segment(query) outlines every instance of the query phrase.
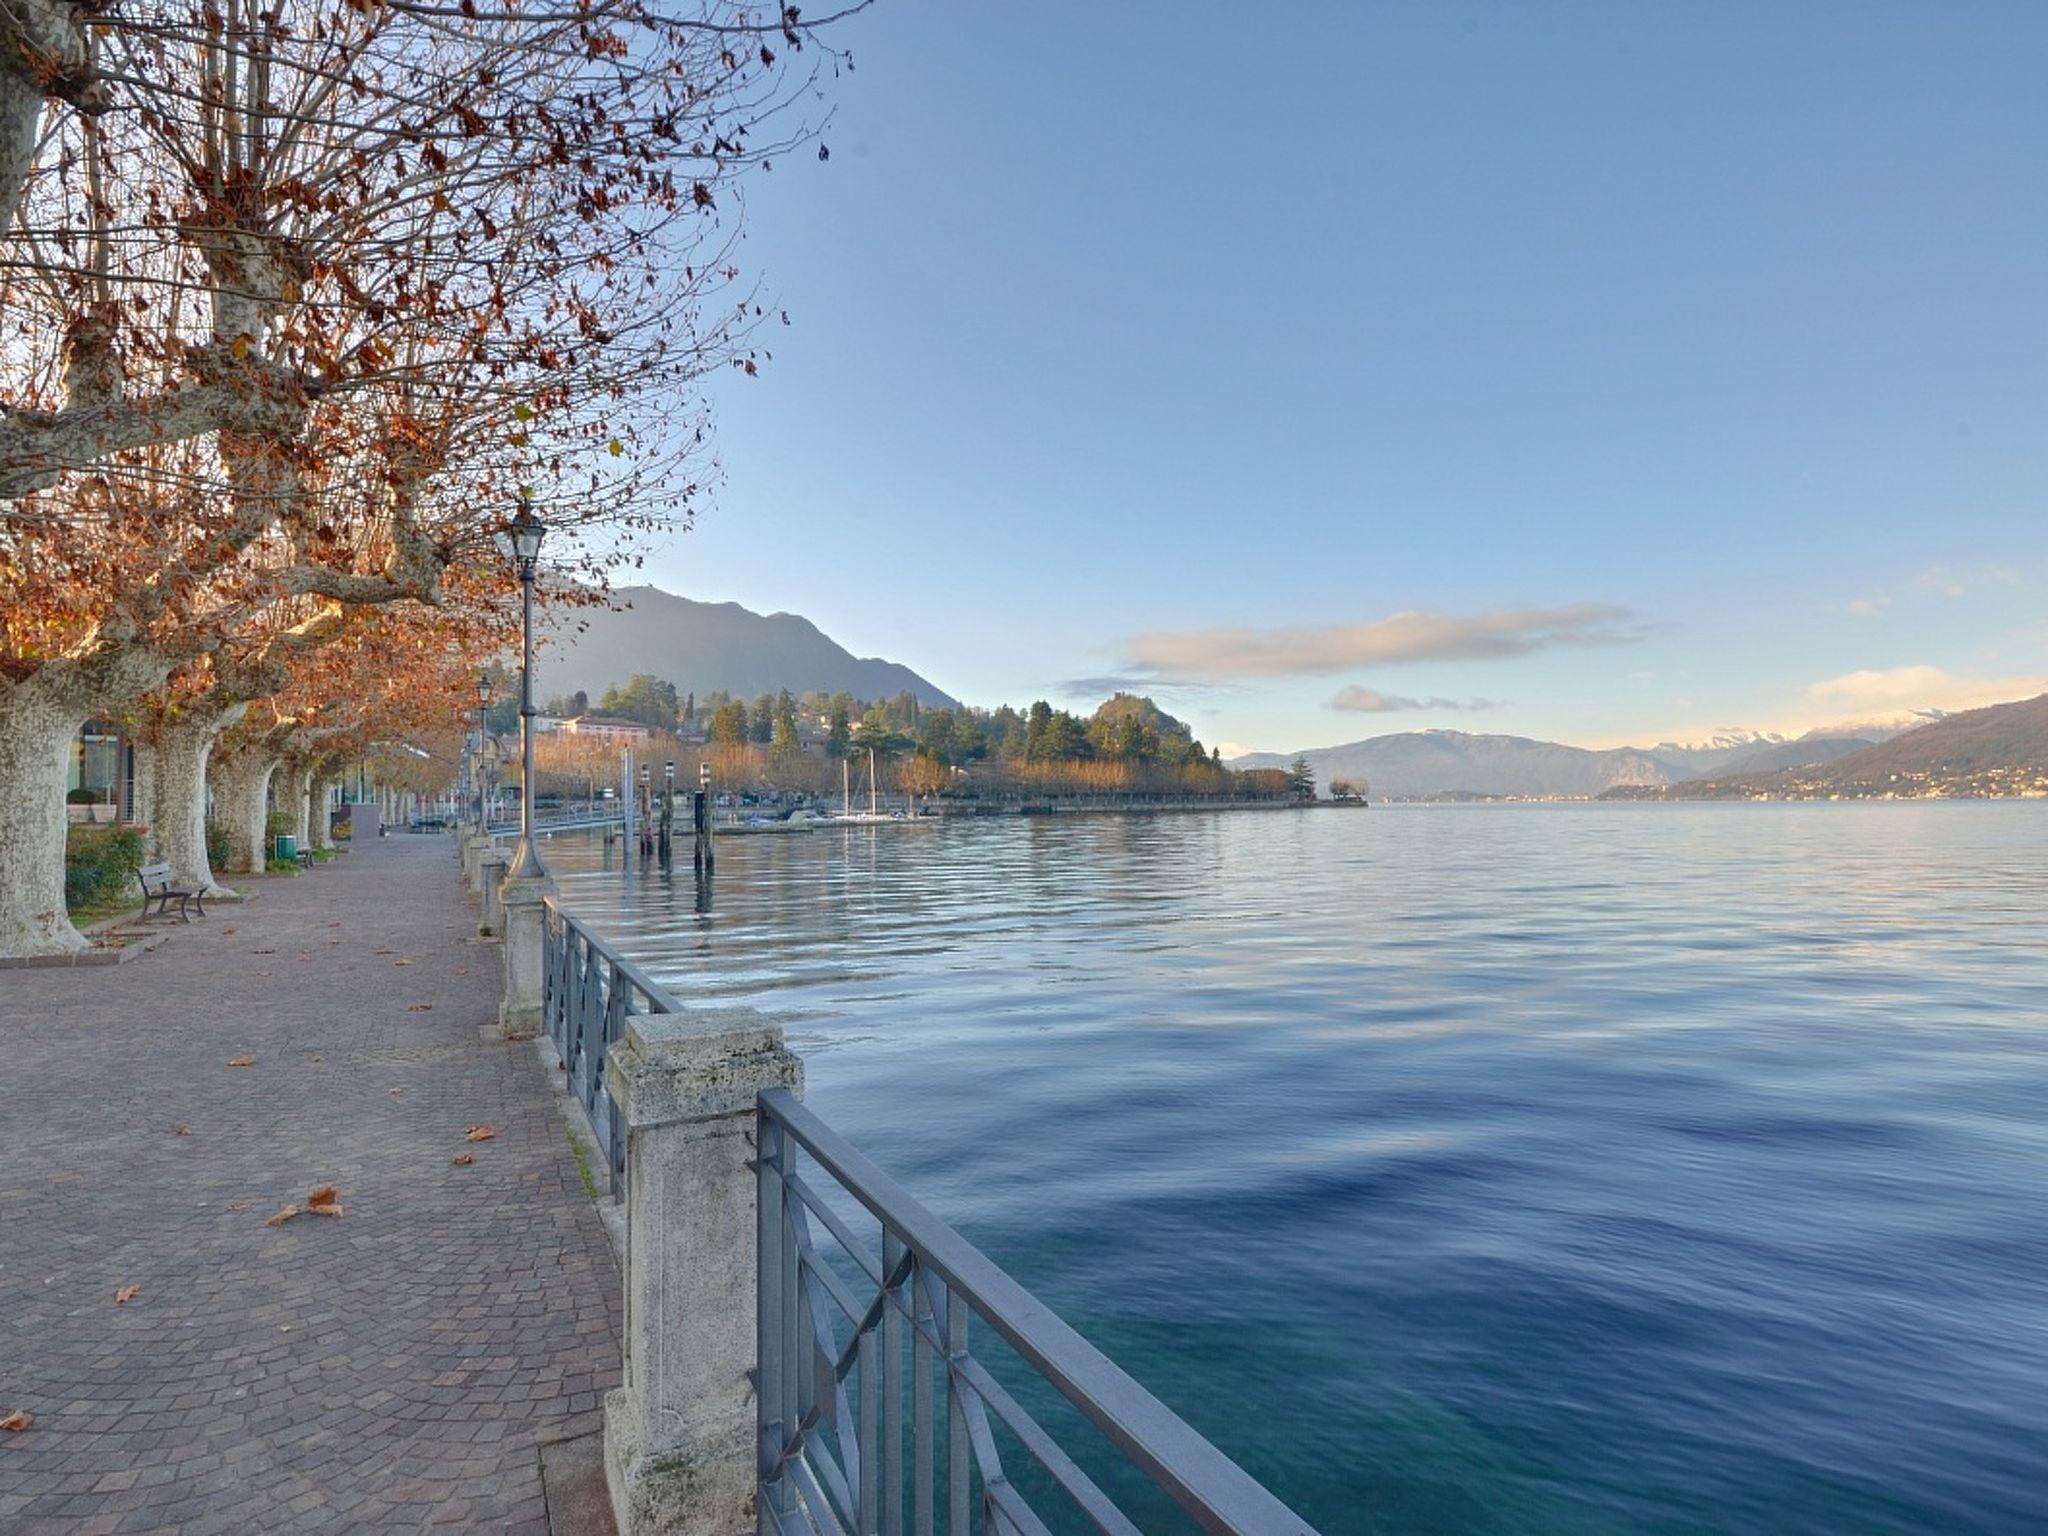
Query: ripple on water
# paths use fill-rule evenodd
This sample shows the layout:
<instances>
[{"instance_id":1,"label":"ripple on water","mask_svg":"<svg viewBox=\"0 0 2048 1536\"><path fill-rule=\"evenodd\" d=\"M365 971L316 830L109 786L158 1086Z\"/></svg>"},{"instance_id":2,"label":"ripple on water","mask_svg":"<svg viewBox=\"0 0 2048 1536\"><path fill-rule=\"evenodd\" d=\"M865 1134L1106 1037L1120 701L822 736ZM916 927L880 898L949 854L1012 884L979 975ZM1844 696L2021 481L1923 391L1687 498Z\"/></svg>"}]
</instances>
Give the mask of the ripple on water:
<instances>
[{"instance_id":1,"label":"ripple on water","mask_svg":"<svg viewBox=\"0 0 2048 1536\"><path fill-rule=\"evenodd\" d=\"M691 880L603 872L596 844L559 838L548 848L572 906L690 1000L755 998L788 1020L818 1110L1326 1532L2036 1532L2048 1528L2048 1113L2048 822L2037 805L1584 806L1377 810L1361 814L1002 821L727 841L707 906Z\"/></svg>"}]
</instances>

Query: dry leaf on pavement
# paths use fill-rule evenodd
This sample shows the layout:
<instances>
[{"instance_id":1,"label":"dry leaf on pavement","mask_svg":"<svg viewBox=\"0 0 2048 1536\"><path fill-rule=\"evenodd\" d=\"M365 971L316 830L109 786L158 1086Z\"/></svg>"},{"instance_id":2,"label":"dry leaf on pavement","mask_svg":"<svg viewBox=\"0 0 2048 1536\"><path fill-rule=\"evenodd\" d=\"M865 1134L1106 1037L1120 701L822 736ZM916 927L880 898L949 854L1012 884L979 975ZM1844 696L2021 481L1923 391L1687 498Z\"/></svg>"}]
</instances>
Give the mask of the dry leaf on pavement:
<instances>
[{"instance_id":1,"label":"dry leaf on pavement","mask_svg":"<svg viewBox=\"0 0 2048 1536\"><path fill-rule=\"evenodd\" d=\"M495 1138L495 1130L487 1124L476 1124L465 1129L464 1140L471 1142L481 1142Z\"/></svg>"},{"instance_id":2,"label":"dry leaf on pavement","mask_svg":"<svg viewBox=\"0 0 2048 1536\"><path fill-rule=\"evenodd\" d=\"M469 1166L474 1164L476 1158L472 1152L455 1155L451 1160L452 1164L456 1166Z\"/></svg>"},{"instance_id":3,"label":"dry leaf on pavement","mask_svg":"<svg viewBox=\"0 0 2048 1536\"><path fill-rule=\"evenodd\" d=\"M410 1005L408 1011L419 1012L432 1011L433 1005L430 1003L423 1002Z\"/></svg>"},{"instance_id":4,"label":"dry leaf on pavement","mask_svg":"<svg viewBox=\"0 0 2048 1536\"><path fill-rule=\"evenodd\" d=\"M300 1207L294 1203L285 1206L266 1221L266 1225L272 1227L280 1226L300 1213Z\"/></svg>"},{"instance_id":5,"label":"dry leaf on pavement","mask_svg":"<svg viewBox=\"0 0 2048 1536\"><path fill-rule=\"evenodd\" d=\"M231 1067L247 1067L253 1065L258 1058L253 1054L245 1054L231 1059L226 1063Z\"/></svg>"},{"instance_id":6,"label":"dry leaf on pavement","mask_svg":"<svg viewBox=\"0 0 2048 1536\"><path fill-rule=\"evenodd\" d=\"M17 1409L0 1419L0 1430L19 1432L28 1429L33 1422L32 1416L23 1410Z\"/></svg>"},{"instance_id":7,"label":"dry leaf on pavement","mask_svg":"<svg viewBox=\"0 0 2048 1536\"><path fill-rule=\"evenodd\" d=\"M307 1195L306 1208L312 1214L337 1217L343 1214L343 1209L338 1200L338 1191L333 1185L323 1185L315 1188Z\"/></svg>"},{"instance_id":8,"label":"dry leaf on pavement","mask_svg":"<svg viewBox=\"0 0 2048 1536\"><path fill-rule=\"evenodd\" d=\"M140 1293L141 1287L137 1284L130 1284L119 1287L116 1291L114 1299L117 1305L126 1303Z\"/></svg>"},{"instance_id":9,"label":"dry leaf on pavement","mask_svg":"<svg viewBox=\"0 0 2048 1536\"><path fill-rule=\"evenodd\" d=\"M172 1129L172 1134L179 1136L189 1136L191 1133L191 1125L182 1123L175 1125Z\"/></svg>"}]
</instances>

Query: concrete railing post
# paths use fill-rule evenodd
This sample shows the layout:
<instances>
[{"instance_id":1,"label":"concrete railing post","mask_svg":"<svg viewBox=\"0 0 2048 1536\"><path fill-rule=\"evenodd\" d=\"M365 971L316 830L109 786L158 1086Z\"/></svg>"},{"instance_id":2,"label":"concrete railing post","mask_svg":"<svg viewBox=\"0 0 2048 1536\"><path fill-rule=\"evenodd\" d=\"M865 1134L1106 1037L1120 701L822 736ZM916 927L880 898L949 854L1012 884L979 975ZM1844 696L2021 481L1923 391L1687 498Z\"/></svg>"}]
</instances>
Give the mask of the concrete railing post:
<instances>
[{"instance_id":1,"label":"concrete railing post","mask_svg":"<svg viewBox=\"0 0 2048 1536\"><path fill-rule=\"evenodd\" d=\"M529 1037L538 1032L542 1023L544 955L544 900L555 891L553 880L545 874L533 877L504 879L499 889L503 940L504 980L500 1019L501 1032L508 1037Z\"/></svg>"},{"instance_id":2,"label":"concrete railing post","mask_svg":"<svg viewBox=\"0 0 2048 1536\"><path fill-rule=\"evenodd\" d=\"M607 1082L626 1126L625 1385L605 1398L606 1477L620 1536L752 1536L758 1473L753 1370L756 1350L756 1176L752 1170L758 1092L774 1086L801 1092L802 1062L785 1048L780 1027L746 1009L638 1016L607 1056Z\"/></svg>"},{"instance_id":3,"label":"concrete railing post","mask_svg":"<svg viewBox=\"0 0 2048 1536\"><path fill-rule=\"evenodd\" d=\"M482 857L493 845L493 840L486 835L472 832L464 835L461 844L461 854L465 880L472 892L482 893Z\"/></svg>"},{"instance_id":4,"label":"concrete railing post","mask_svg":"<svg viewBox=\"0 0 2048 1536\"><path fill-rule=\"evenodd\" d=\"M478 929L479 937L500 939L504 933L504 908L501 889L509 866L509 856L494 844L485 848L478 854L483 898L483 907Z\"/></svg>"}]
</instances>

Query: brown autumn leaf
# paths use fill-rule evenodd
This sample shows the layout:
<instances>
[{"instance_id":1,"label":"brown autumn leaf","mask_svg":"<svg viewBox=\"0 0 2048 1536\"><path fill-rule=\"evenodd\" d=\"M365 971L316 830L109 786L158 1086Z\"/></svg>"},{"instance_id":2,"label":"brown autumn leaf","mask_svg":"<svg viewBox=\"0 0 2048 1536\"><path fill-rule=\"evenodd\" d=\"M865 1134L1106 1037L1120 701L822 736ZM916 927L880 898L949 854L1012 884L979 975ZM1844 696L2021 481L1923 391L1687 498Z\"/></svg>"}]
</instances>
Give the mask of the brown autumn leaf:
<instances>
[{"instance_id":1,"label":"brown autumn leaf","mask_svg":"<svg viewBox=\"0 0 2048 1536\"><path fill-rule=\"evenodd\" d=\"M494 1138L496 1133L489 1124L477 1124L466 1128L464 1135L465 1140L472 1143L486 1141Z\"/></svg>"},{"instance_id":2,"label":"brown autumn leaf","mask_svg":"<svg viewBox=\"0 0 2048 1536\"><path fill-rule=\"evenodd\" d=\"M342 1211L338 1201L338 1191L334 1185L320 1185L311 1190L306 1198L307 1209L315 1213L339 1215Z\"/></svg>"},{"instance_id":3,"label":"brown autumn leaf","mask_svg":"<svg viewBox=\"0 0 2048 1536\"><path fill-rule=\"evenodd\" d=\"M141 1289L140 1284L129 1284L120 1287L116 1290L114 1300L117 1305L124 1304L139 1294Z\"/></svg>"},{"instance_id":4,"label":"brown autumn leaf","mask_svg":"<svg viewBox=\"0 0 2048 1536\"><path fill-rule=\"evenodd\" d=\"M256 1062L257 1058L254 1054L245 1054L231 1059L226 1063L231 1067L241 1068L251 1066Z\"/></svg>"},{"instance_id":5,"label":"brown autumn leaf","mask_svg":"<svg viewBox=\"0 0 2048 1536\"><path fill-rule=\"evenodd\" d=\"M397 1096L402 1095L404 1091L403 1087L391 1087L388 1091L391 1096Z\"/></svg>"},{"instance_id":6,"label":"brown autumn leaf","mask_svg":"<svg viewBox=\"0 0 2048 1536\"><path fill-rule=\"evenodd\" d=\"M409 966L413 963L410 959L401 958L393 961L393 965L398 967Z\"/></svg>"},{"instance_id":7,"label":"brown autumn leaf","mask_svg":"<svg viewBox=\"0 0 2048 1536\"><path fill-rule=\"evenodd\" d=\"M455 974L459 977L466 977L470 975L470 968L462 967L456 970Z\"/></svg>"},{"instance_id":8,"label":"brown autumn leaf","mask_svg":"<svg viewBox=\"0 0 2048 1536\"><path fill-rule=\"evenodd\" d=\"M221 930L223 936L227 936L235 934L238 930L234 927L228 927Z\"/></svg>"},{"instance_id":9,"label":"brown autumn leaf","mask_svg":"<svg viewBox=\"0 0 2048 1536\"><path fill-rule=\"evenodd\" d=\"M472 1166L476 1160L473 1153L464 1153L455 1156L450 1160L454 1166Z\"/></svg>"},{"instance_id":10,"label":"brown autumn leaf","mask_svg":"<svg viewBox=\"0 0 2048 1536\"><path fill-rule=\"evenodd\" d=\"M372 954L382 956L396 954L395 950L386 948L372 951Z\"/></svg>"},{"instance_id":11,"label":"brown autumn leaf","mask_svg":"<svg viewBox=\"0 0 2048 1536\"><path fill-rule=\"evenodd\" d=\"M245 1200L228 1202L225 1208L229 1211L234 1212L244 1211L248 1209L250 1202Z\"/></svg>"},{"instance_id":12,"label":"brown autumn leaf","mask_svg":"<svg viewBox=\"0 0 2048 1536\"><path fill-rule=\"evenodd\" d=\"M265 948L250 951L252 955L261 956L275 955L278 951L274 948Z\"/></svg>"},{"instance_id":13,"label":"brown autumn leaf","mask_svg":"<svg viewBox=\"0 0 2048 1536\"><path fill-rule=\"evenodd\" d=\"M408 1011L415 1012L419 1012L432 1011L433 1007L431 1003L422 1002L410 1005Z\"/></svg>"},{"instance_id":14,"label":"brown autumn leaf","mask_svg":"<svg viewBox=\"0 0 2048 1536\"><path fill-rule=\"evenodd\" d=\"M0 1430L11 1432L19 1432L27 1430L33 1424L33 1417L24 1410L17 1409L0 1419Z\"/></svg>"},{"instance_id":15,"label":"brown autumn leaf","mask_svg":"<svg viewBox=\"0 0 2048 1536\"><path fill-rule=\"evenodd\" d=\"M300 1208L295 1202L285 1206L267 1220L266 1225L272 1227L278 1227L300 1214Z\"/></svg>"},{"instance_id":16,"label":"brown autumn leaf","mask_svg":"<svg viewBox=\"0 0 2048 1536\"><path fill-rule=\"evenodd\" d=\"M179 1136L189 1136L192 1132L191 1125L181 1123L176 1125L172 1129L172 1134Z\"/></svg>"}]
</instances>

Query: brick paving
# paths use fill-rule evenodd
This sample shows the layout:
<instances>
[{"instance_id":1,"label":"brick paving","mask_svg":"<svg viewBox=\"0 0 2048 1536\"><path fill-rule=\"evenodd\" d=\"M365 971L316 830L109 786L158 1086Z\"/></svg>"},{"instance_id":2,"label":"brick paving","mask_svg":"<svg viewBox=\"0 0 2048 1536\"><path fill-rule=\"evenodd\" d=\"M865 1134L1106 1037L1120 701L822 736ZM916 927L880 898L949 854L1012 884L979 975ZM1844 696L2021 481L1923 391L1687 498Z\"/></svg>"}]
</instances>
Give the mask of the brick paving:
<instances>
[{"instance_id":1,"label":"brick paving","mask_svg":"<svg viewBox=\"0 0 2048 1536\"><path fill-rule=\"evenodd\" d=\"M262 882L260 899L193 922L155 952L118 968L0 971L0 1413L26 1409L34 1426L0 1436L0 1532L34 1532L547 1531L537 1446L599 1428L602 1392L619 1381L619 1277L533 1046L488 1040L499 991L499 950L478 942L448 838L391 835L302 877ZM321 1184L337 1185L344 1215L266 1226L266 1217ZM496 1139L466 1146L464 1128L482 1122Z\"/></svg>"}]
</instances>

